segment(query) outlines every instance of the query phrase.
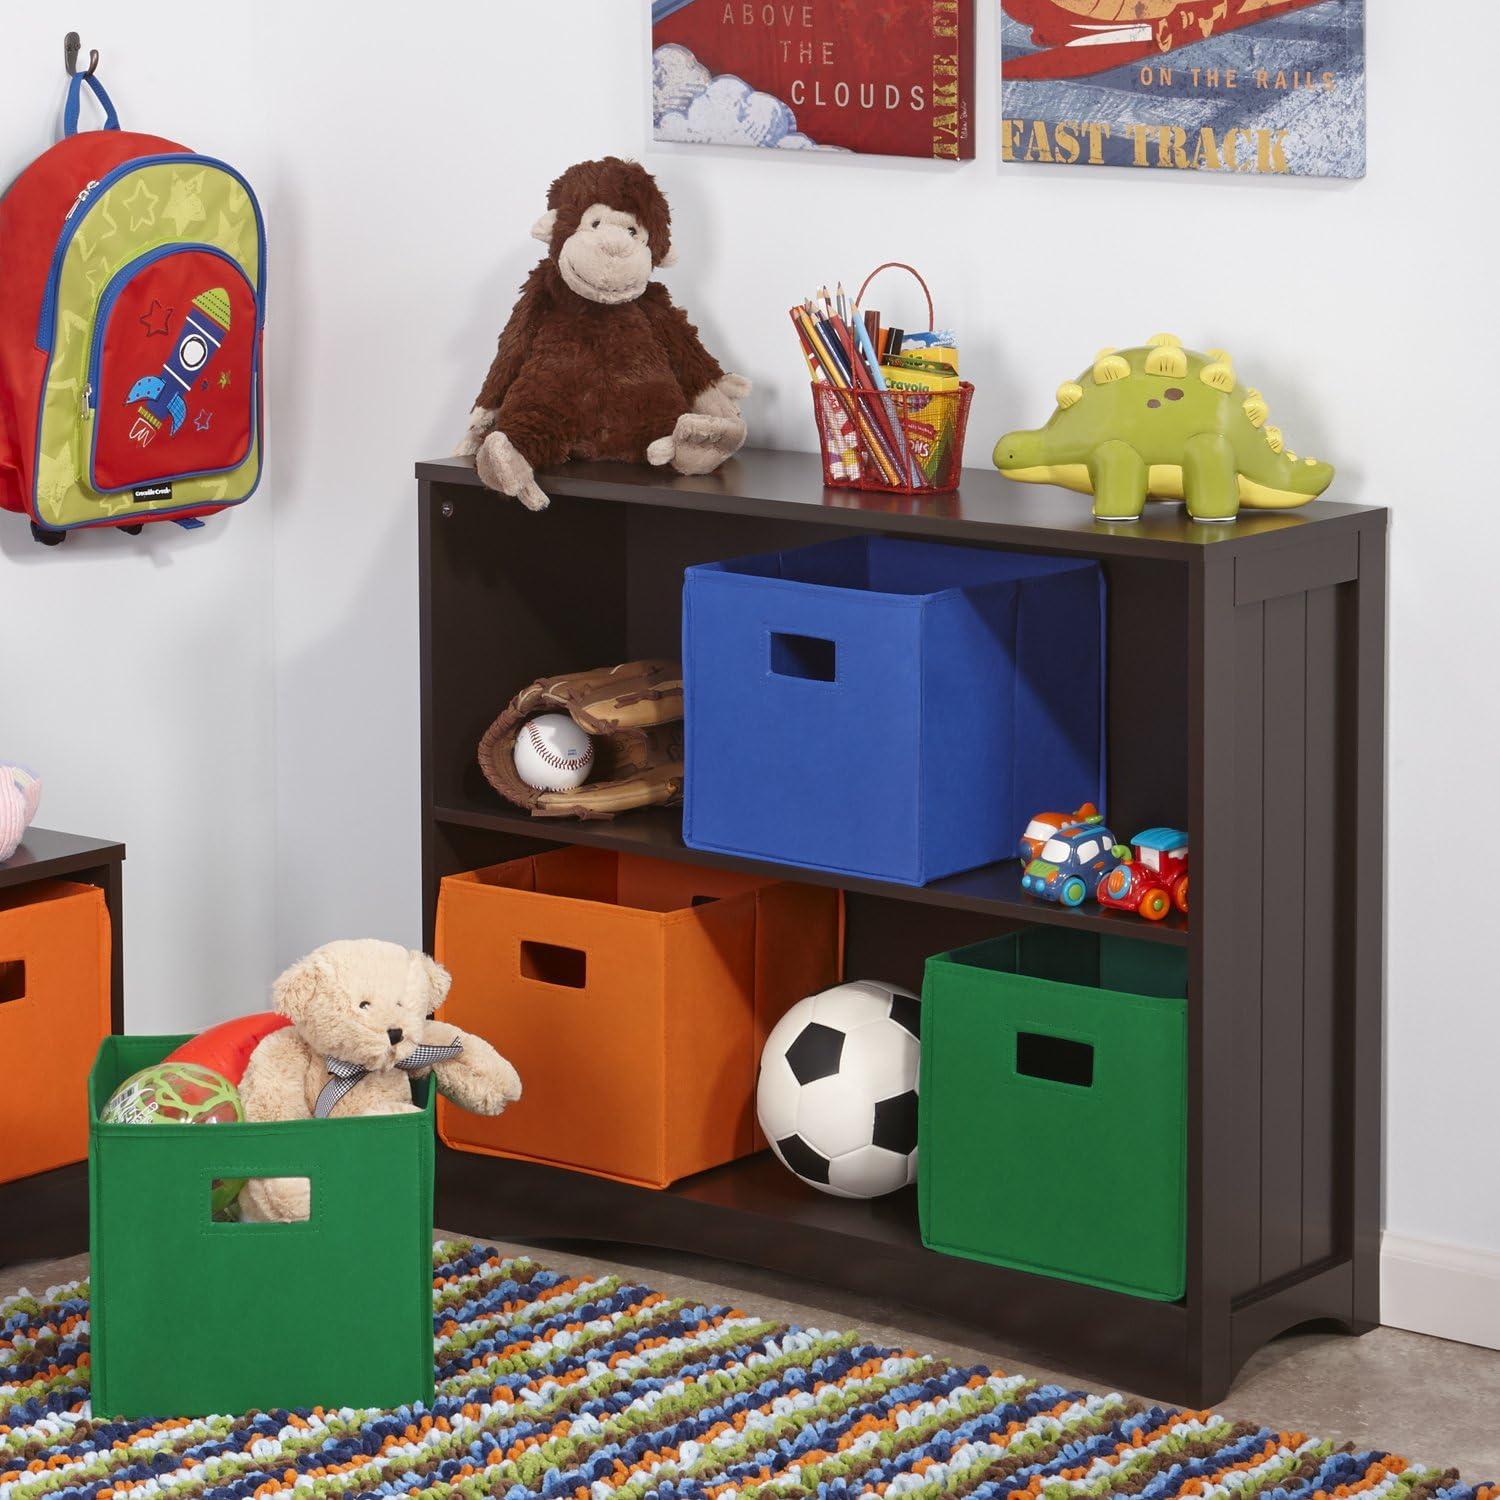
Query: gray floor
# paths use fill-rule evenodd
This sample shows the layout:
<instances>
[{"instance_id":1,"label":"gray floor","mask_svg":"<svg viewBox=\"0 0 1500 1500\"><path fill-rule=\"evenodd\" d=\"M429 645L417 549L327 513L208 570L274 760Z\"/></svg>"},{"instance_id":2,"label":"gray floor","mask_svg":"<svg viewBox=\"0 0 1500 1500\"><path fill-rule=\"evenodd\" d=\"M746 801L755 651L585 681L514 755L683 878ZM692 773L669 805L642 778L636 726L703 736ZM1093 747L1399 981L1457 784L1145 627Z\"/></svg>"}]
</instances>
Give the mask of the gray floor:
<instances>
[{"instance_id":1,"label":"gray floor","mask_svg":"<svg viewBox=\"0 0 1500 1500\"><path fill-rule=\"evenodd\" d=\"M1469 1483L1500 1480L1500 1353L1384 1328L1362 1338L1316 1334L1288 1336L1252 1359L1221 1410L1230 1415L1398 1454L1425 1465L1457 1468ZM663 1292L737 1304L754 1313L825 1328L860 1328L879 1341L936 1352L961 1362L1054 1377L1097 1390L1102 1383L1085 1373L1043 1369L954 1322L772 1273L682 1254L625 1246L502 1246L504 1253L527 1251L546 1263L584 1273L620 1272L639 1277ZM26 1286L35 1291L87 1274L87 1256L0 1270L0 1297Z\"/></svg>"}]
</instances>

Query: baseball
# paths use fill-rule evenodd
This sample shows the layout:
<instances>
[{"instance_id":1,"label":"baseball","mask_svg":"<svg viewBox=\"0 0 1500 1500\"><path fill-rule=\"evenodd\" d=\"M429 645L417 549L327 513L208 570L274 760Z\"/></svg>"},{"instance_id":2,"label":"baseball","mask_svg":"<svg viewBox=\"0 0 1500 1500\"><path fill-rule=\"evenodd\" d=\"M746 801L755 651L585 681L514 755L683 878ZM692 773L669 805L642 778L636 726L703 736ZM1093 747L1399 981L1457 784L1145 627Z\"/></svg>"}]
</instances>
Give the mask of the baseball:
<instances>
[{"instance_id":1,"label":"baseball","mask_svg":"<svg viewBox=\"0 0 1500 1500\"><path fill-rule=\"evenodd\" d=\"M523 724L515 742L514 765L521 780L534 789L546 791L564 791L578 787L587 779L593 763L593 748L590 736L566 715L551 713L537 716Z\"/></svg>"}]
</instances>

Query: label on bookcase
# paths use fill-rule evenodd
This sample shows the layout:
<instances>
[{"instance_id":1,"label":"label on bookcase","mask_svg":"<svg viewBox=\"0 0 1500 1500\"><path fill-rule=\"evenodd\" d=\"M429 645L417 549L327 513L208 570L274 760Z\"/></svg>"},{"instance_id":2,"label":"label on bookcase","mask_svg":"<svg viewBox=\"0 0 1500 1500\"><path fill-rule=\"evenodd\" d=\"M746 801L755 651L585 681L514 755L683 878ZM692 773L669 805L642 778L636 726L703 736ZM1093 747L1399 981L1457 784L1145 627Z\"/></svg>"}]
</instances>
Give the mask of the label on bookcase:
<instances>
[{"instance_id":1,"label":"label on bookcase","mask_svg":"<svg viewBox=\"0 0 1500 1500\"><path fill-rule=\"evenodd\" d=\"M786 149L830 149L955 161L973 158L974 27L973 0L653 0L653 117L655 138L664 141Z\"/></svg>"}]
</instances>

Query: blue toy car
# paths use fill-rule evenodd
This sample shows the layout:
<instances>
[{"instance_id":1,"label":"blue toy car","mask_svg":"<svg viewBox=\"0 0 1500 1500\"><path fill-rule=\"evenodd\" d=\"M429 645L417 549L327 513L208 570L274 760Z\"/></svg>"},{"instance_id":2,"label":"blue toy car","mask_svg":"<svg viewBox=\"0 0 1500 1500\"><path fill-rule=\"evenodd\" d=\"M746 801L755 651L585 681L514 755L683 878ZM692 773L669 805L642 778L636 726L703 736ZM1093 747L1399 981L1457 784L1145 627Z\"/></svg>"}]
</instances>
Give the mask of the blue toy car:
<instances>
[{"instance_id":1,"label":"blue toy car","mask_svg":"<svg viewBox=\"0 0 1500 1500\"><path fill-rule=\"evenodd\" d=\"M1095 891L1101 879L1118 866L1130 851L1118 847L1113 833L1099 821L1093 821L1057 833L1044 844L1039 855L1025 866L1021 884L1026 893L1070 907L1077 907Z\"/></svg>"}]
</instances>

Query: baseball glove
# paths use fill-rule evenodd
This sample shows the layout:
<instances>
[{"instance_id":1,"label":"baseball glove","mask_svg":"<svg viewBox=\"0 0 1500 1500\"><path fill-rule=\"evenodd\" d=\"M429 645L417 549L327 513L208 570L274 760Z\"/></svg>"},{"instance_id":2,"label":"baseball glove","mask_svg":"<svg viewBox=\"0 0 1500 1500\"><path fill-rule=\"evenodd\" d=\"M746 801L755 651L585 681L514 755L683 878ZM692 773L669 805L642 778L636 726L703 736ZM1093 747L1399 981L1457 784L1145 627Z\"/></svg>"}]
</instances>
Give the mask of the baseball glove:
<instances>
[{"instance_id":1,"label":"baseball glove","mask_svg":"<svg viewBox=\"0 0 1500 1500\"><path fill-rule=\"evenodd\" d=\"M478 761L487 780L504 797L538 817L611 818L617 812L680 801L683 778L683 689L680 663L648 660L540 679L516 695L483 736L478 747ZM542 791L525 784L514 767L514 746L521 727L528 719L545 712L564 712L593 737L594 765L590 781L568 791Z\"/></svg>"}]
</instances>

